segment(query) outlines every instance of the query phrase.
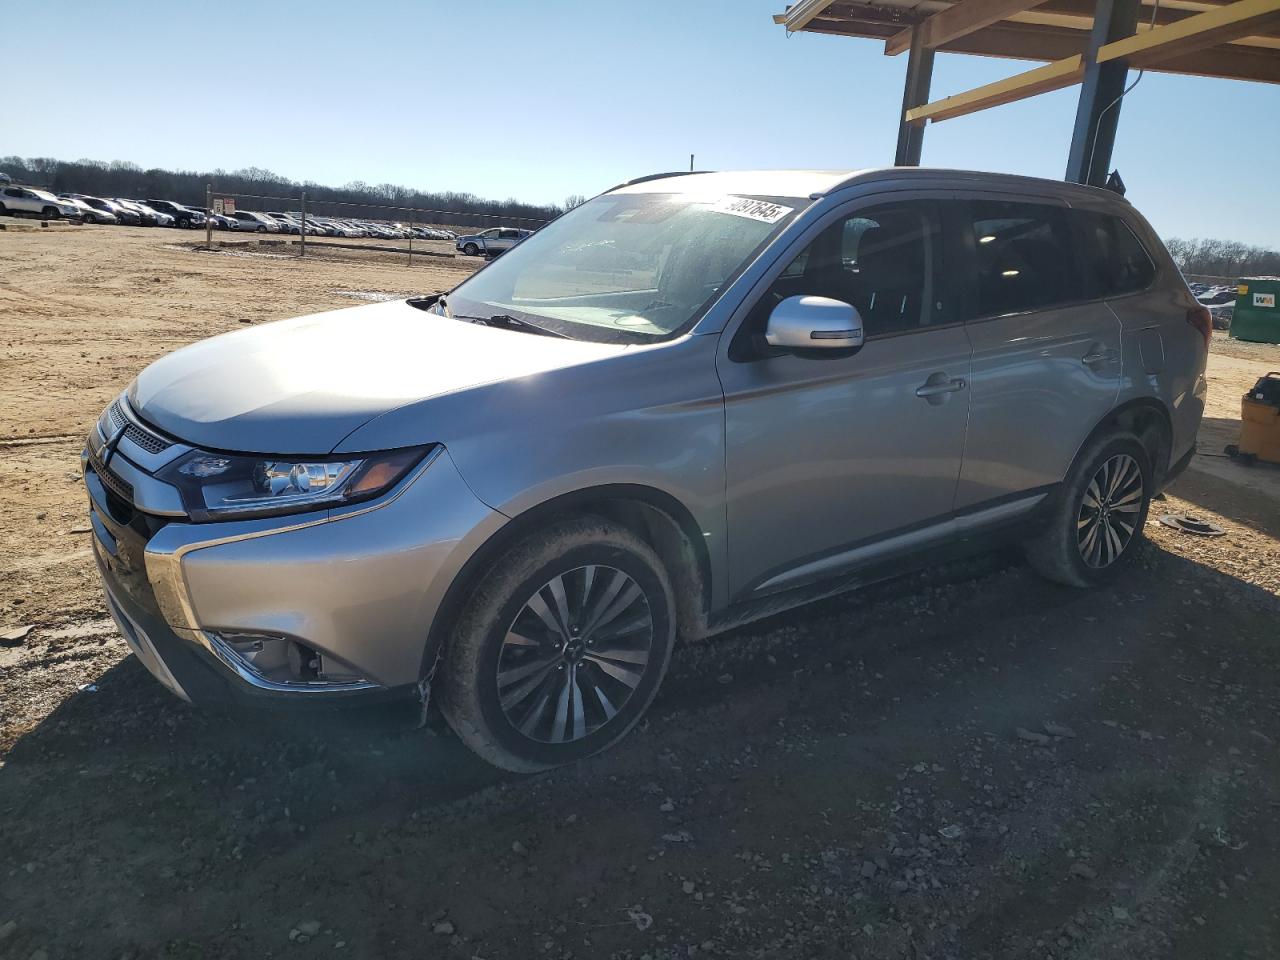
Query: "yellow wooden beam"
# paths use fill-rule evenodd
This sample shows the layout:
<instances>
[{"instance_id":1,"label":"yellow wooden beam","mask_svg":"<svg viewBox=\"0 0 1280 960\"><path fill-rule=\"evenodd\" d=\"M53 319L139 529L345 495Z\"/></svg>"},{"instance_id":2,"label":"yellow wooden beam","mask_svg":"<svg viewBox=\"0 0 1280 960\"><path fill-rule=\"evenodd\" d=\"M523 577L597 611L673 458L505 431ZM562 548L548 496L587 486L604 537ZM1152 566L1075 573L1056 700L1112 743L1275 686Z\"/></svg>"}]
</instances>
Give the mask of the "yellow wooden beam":
<instances>
[{"instance_id":1,"label":"yellow wooden beam","mask_svg":"<svg viewBox=\"0 0 1280 960\"><path fill-rule=\"evenodd\" d=\"M1143 67L1180 55L1231 41L1270 29L1280 24L1280 0L1239 0L1232 3L1104 45L1098 49L1097 62L1104 62L1124 58L1130 67Z\"/></svg>"},{"instance_id":2,"label":"yellow wooden beam","mask_svg":"<svg viewBox=\"0 0 1280 960\"><path fill-rule=\"evenodd\" d=\"M907 110L904 118L909 123L938 122L1069 86L1081 81L1084 71L1084 61L1081 55L1074 56L989 84L949 97Z\"/></svg>"},{"instance_id":3,"label":"yellow wooden beam","mask_svg":"<svg viewBox=\"0 0 1280 960\"><path fill-rule=\"evenodd\" d=\"M1024 12L1047 1L1045 0L961 0L950 7L936 13L921 22L917 27L923 31L923 46L927 49L935 49L943 44ZM910 47L912 27L908 27L888 39L885 45L885 54L890 56L902 53Z\"/></svg>"}]
</instances>

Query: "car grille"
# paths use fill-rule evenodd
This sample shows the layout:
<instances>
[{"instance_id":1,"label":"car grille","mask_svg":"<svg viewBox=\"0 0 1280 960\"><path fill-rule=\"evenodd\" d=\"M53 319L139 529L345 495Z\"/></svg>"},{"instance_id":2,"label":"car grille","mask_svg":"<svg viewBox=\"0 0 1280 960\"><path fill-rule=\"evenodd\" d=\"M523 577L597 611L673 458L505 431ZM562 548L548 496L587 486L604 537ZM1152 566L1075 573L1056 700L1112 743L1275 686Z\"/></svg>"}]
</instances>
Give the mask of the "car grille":
<instances>
[{"instance_id":1,"label":"car grille","mask_svg":"<svg viewBox=\"0 0 1280 960\"><path fill-rule=\"evenodd\" d=\"M172 444L163 438L140 427L127 419L118 399L108 409L108 416L113 434L123 426L126 427L124 436L148 453L154 455L168 449Z\"/></svg>"},{"instance_id":2,"label":"car grille","mask_svg":"<svg viewBox=\"0 0 1280 960\"><path fill-rule=\"evenodd\" d=\"M113 434L128 423L118 400L110 404L107 413L112 435Z\"/></svg>"},{"instance_id":3,"label":"car grille","mask_svg":"<svg viewBox=\"0 0 1280 960\"><path fill-rule=\"evenodd\" d=\"M118 476L105 465L97 455L91 449L88 455L90 464L104 486L127 504L132 505L134 494L132 484Z\"/></svg>"},{"instance_id":4,"label":"car grille","mask_svg":"<svg viewBox=\"0 0 1280 960\"><path fill-rule=\"evenodd\" d=\"M125 434L130 440L150 454L157 454L172 446L169 442L160 437L133 424L129 424Z\"/></svg>"}]
</instances>

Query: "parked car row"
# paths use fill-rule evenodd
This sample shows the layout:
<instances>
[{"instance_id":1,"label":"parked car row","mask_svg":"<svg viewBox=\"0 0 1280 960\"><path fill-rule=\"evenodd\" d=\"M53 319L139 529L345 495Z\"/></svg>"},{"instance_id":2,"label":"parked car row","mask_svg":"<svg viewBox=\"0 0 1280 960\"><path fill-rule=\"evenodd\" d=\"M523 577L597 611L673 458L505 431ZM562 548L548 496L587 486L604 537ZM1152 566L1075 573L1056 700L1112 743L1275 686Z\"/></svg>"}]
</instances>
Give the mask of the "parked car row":
<instances>
[{"instance_id":1,"label":"parked car row","mask_svg":"<svg viewBox=\"0 0 1280 960\"><path fill-rule=\"evenodd\" d=\"M1189 286L1199 303L1206 307L1210 314L1214 329L1227 330L1231 327L1237 295L1237 286L1233 284L1225 285L1211 285L1199 282L1190 282Z\"/></svg>"},{"instance_id":2,"label":"parked car row","mask_svg":"<svg viewBox=\"0 0 1280 960\"><path fill-rule=\"evenodd\" d=\"M533 233L528 229L499 227L461 236L452 231L424 226L349 218L322 217L295 211L239 211L219 213L200 207L156 199L103 198L79 193L55 194L37 187L0 183L0 215L33 216L49 219L63 219L85 223L172 227L182 229L211 228L217 230L349 238L444 240L454 242L456 249L466 255L493 258L508 250Z\"/></svg>"},{"instance_id":3,"label":"parked car row","mask_svg":"<svg viewBox=\"0 0 1280 960\"><path fill-rule=\"evenodd\" d=\"M457 235L451 231L421 226L408 226L404 224L305 215L305 220L301 211L275 211L265 212L241 210L227 215L210 214L214 229L263 233L280 233L299 235L356 238L372 238L393 240L418 239L455 240Z\"/></svg>"},{"instance_id":4,"label":"parked car row","mask_svg":"<svg viewBox=\"0 0 1280 960\"><path fill-rule=\"evenodd\" d=\"M10 183L0 188L0 215L31 216L47 219L63 219L87 223L177 227L187 229L205 226L204 211L169 201L151 199L140 201L124 198L103 198L77 193L63 193L56 195L40 188Z\"/></svg>"}]
</instances>

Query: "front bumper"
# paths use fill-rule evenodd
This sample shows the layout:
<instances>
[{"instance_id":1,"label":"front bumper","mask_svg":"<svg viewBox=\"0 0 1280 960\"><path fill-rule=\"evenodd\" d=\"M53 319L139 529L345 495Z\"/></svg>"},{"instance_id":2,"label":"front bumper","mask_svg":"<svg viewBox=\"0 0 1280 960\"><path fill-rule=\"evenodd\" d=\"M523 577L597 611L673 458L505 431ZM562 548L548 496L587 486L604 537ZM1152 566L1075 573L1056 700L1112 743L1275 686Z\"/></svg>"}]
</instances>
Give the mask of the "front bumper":
<instances>
[{"instance_id":1,"label":"front bumper","mask_svg":"<svg viewBox=\"0 0 1280 960\"><path fill-rule=\"evenodd\" d=\"M195 702L236 700L361 698L412 687L422 676L430 627L447 590L467 559L506 519L475 499L442 447L380 500L337 509L275 518L195 524L176 514L141 464L130 462L128 454L145 459L124 436L106 466L92 436L83 460L95 554L111 613L136 655L154 676L178 695ZM248 650L255 646L312 652L323 669L291 677L258 670Z\"/></svg>"}]
</instances>

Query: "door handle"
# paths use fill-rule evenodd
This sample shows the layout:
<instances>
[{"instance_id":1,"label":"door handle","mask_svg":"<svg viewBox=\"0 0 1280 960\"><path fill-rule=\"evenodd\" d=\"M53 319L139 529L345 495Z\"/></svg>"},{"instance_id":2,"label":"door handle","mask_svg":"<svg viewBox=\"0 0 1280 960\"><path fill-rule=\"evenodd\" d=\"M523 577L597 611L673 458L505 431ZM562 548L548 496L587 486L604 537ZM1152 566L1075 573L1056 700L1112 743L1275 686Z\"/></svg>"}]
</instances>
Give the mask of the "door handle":
<instances>
[{"instance_id":1,"label":"door handle","mask_svg":"<svg viewBox=\"0 0 1280 960\"><path fill-rule=\"evenodd\" d=\"M935 379L936 375L915 390L916 397L928 399L959 391L965 389L967 385L966 381L962 378Z\"/></svg>"}]
</instances>

